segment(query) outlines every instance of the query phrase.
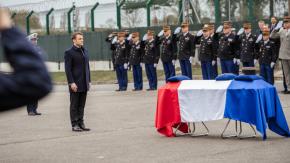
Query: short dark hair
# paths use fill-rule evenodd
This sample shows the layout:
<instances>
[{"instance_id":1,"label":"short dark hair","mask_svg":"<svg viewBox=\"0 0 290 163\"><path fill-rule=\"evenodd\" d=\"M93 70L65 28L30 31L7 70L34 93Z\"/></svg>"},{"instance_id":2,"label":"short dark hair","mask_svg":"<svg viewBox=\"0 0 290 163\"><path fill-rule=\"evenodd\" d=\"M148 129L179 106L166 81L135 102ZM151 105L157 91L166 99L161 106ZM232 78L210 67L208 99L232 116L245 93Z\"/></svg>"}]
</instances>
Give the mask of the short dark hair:
<instances>
[{"instance_id":1,"label":"short dark hair","mask_svg":"<svg viewBox=\"0 0 290 163\"><path fill-rule=\"evenodd\" d=\"M71 39L73 40L76 39L77 35L79 35L83 36L83 33L81 32L74 32L72 35Z\"/></svg>"}]
</instances>

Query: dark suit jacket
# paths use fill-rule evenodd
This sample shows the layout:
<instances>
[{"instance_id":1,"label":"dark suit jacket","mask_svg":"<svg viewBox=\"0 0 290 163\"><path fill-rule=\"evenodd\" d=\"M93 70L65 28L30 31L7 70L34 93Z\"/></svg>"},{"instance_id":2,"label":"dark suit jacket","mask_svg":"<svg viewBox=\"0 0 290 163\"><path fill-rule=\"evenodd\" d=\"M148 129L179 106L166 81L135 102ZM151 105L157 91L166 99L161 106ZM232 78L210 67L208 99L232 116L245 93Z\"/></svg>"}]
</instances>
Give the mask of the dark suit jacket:
<instances>
[{"instance_id":1,"label":"dark suit jacket","mask_svg":"<svg viewBox=\"0 0 290 163\"><path fill-rule=\"evenodd\" d=\"M77 92L85 92L89 90L89 83L91 82L90 75L89 60L88 51L84 48L78 48L74 46L71 47L71 48L65 51L65 57L64 55L65 63L65 70L67 78L68 83L69 85L73 83L75 83L76 84L78 88Z\"/></svg>"},{"instance_id":2,"label":"dark suit jacket","mask_svg":"<svg viewBox=\"0 0 290 163\"><path fill-rule=\"evenodd\" d=\"M13 27L13 28L1 31L1 40L5 56L5 57L12 67L14 71L10 74L0 74L0 111L18 107L26 105L41 98L45 96L50 92L52 88L52 84L51 79L40 53L26 38L26 36L17 29Z\"/></svg>"}]
</instances>

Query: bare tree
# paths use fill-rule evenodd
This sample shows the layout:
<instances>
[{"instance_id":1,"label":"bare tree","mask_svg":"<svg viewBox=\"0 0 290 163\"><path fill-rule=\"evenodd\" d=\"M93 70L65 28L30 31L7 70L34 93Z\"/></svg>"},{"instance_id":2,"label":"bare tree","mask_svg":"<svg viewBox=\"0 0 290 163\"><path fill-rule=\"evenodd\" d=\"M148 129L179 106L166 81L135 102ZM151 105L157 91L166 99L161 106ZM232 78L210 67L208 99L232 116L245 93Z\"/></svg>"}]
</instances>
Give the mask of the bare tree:
<instances>
[{"instance_id":1,"label":"bare tree","mask_svg":"<svg viewBox=\"0 0 290 163\"><path fill-rule=\"evenodd\" d=\"M124 26L129 27L129 28L138 26L142 21L142 17L144 17L140 14L142 14L142 12L139 8L138 10L127 10L125 11L126 15L122 14L125 16L122 16L122 21L124 22Z\"/></svg>"}]
</instances>

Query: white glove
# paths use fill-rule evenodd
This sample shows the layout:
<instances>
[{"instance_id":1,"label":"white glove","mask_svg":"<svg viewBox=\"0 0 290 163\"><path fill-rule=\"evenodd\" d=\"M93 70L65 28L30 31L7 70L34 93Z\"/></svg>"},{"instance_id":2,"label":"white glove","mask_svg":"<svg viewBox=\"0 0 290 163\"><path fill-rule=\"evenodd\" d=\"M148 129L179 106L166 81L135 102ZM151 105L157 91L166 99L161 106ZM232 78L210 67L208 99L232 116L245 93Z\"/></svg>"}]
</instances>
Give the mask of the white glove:
<instances>
[{"instance_id":1,"label":"white glove","mask_svg":"<svg viewBox=\"0 0 290 163\"><path fill-rule=\"evenodd\" d=\"M112 44L115 44L117 41L117 36L115 36L112 41Z\"/></svg>"},{"instance_id":2,"label":"white glove","mask_svg":"<svg viewBox=\"0 0 290 163\"><path fill-rule=\"evenodd\" d=\"M216 62L214 59L212 62L212 66L213 66L217 63Z\"/></svg>"},{"instance_id":3,"label":"white glove","mask_svg":"<svg viewBox=\"0 0 290 163\"><path fill-rule=\"evenodd\" d=\"M109 34L108 36L110 39L113 35L114 34Z\"/></svg>"},{"instance_id":4,"label":"white glove","mask_svg":"<svg viewBox=\"0 0 290 163\"><path fill-rule=\"evenodd\" d=\"M164 30L161 30L158 35L158 37L160 37L164 34Z\"/></svg>"},{"instance_id":5,"label":"white glove","mask_svg":"<svg viewBox=\"0 0 290 163\"><path fill-rule=\"evenodd\" d=\"M237 61L237 65L240 65L241 61L240 63L240 59L237 59L236 63Z\"/></svg>"},{"instance_id":6,"label":"white glove","mask_svg":"<svg viewBox=\"0 0 290 163\"><path fill-rule=\"evenodd\" d=\"M189 59L189 60L192 65L193 59L192 55Z\"/></svg>"},{"instance_id":7,"label":"white glove","mask_svg":"<svg viewBox=\"0 0 290 163\"><path fill-rule=\"evenodd\" d=\"M233 60L234 64L238 63L237 62L237 59L235 57Z\"/></svg>"},{"instance_id":8,"label":"white glove","mask_svg":"<svg viewBox=\"0 0 290 163\"><path fill-rule=\"evenodd\" d=\"M141 69L144 65L144 63L140 63Z\"/></svg>"},{"instance_id":9,"label":"white glove","mask_svg":"<svg viewBox=\"0 0 290 163\"><path fill-rule=\"evenodd\" d=\"M142 40L145 41L147 40L147 34L144 35Z\"/></svg>"},{"instance_id":10,"label":"white glove","mask_svg":"<svg viewBox=\"0 0 290 163\"><path fill-rule=\"evenodd\" d=\"M255 43L259 43L262 39L262 34L260 34L257 39Z\"/></svg>"},{"instance_id":11,"label":"white glove","mask_svg":"<svg viewBox=\"0 0 290 163\"><path fill-rule=\"evenodd\" d=\"M128 64L126 62L124 65L124 69L128 69Z\"/></svg>"},{"instance_id":12,"label":"white glove","mask_svg":"<svg viewBox=\"0 0 290 163\"><path fill-rule=\"evenodd\" d=\"M241 28L238 32L237 34L238 36L242 34L243 32L244 34L244 28Z\"/></svg>"},{"instance_id":13,"label":"white glove","mask_svg":"<svg viewBox=\"0 0 290 163\"><path fill-rule=\"evenodd\" d=\"M177 34L181 32L181 27L177 27L174 32L174 34Z\"/></svg>"},{"instance_id":14,"label":"white glove","mask_svg":"<svg viewBox=\"0 0 290 163\"><path fill-rule=\"evenodd\" d=\"M132 34L130 34L127 38L127 39L129 42L132 38Z\"/></svg>"},{"instance_id":15,"label":"white glove","mask_svg":"<svg viewBox=\"0 0 290 163\"><path fill-rule=\"evenodd\" d=\"M276 30L280 30L278 29L282 28L283 24L283 21L279 21L275 28L273 29Z\"/></svg>"},{"instance_id":16,"label":"white glove","mask_svg":"<svg viewBox=\"0 0 290 163\"><path fill-rule=\"evenodd\" d=\"M217 28L216 33L221 33L223 29L223 26L221 25Z\"/></svg>"},{"instance_id":17,"label":"white glove","mask_svg":"<svg viewBox=\"0 0 290 163\"><path fill-rule=\"evenodd\" d=\"M176 61L177 60L172 60L172 64L175 65Z\"/></svg>"},{"instance_id":18,"label":"white glove","mask_svg":"<svg viewBox=\"0 0 290 163\"><path fill-rule=\"evenodd\" d=\"M272 69L273 68L274 68L275 63L273 62L272 61L270 65Z\"/></svg>"},{"instance_id":19,"label":"white glove","mask_svg":"<svg viewBox=\"0 0 290 163\"><path fill-rule=\"evenodd\" d=\"M154 63L154 67L156 68L157 67L157 63Z\"/></svg>"},{"instance_id":20,"label":"white glove","mask_svg":"<svg viewBox=\"0 0 290 163\"><path fill-rule=\"evenodd\" d=\"M257 59L254 59L254 65L256 65L258 61Z\"/></svg>"},{"instance_id":21,"label":"white glove","mask_svg":"<svg viewBox=\"0 0 290 163\"><path fill-rule=\"evenodd\" d=\"M201 30L199 30L196 35L198 37L202 36L203 35L203 31Z\"/></svg>"}]
</instances>

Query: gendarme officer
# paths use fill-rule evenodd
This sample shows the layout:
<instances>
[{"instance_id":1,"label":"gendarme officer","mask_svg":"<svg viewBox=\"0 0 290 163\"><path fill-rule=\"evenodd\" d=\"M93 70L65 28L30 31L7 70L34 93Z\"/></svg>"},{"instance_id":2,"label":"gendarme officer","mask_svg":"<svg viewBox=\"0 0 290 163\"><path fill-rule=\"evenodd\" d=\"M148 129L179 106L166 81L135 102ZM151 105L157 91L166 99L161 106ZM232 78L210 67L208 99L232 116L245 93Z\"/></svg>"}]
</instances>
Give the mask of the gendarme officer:
<instances>
[{"instance_id":1,"label":"gendarme officer","mask_svg":"<svg viewBox=\"0 0 290 163\"><path fill-rule=\"evenodd\" d=\"M189 77L191 80L192 78L192 65L193 59L195 55L195 48L194 37L193 35L189 33L189 24L187 23L182 23L181 28L181 30L179 26L175 31L174 34L174 39L177 43L178 40L179 53L178 51L178 57L180 64L182 75Z\"/></svg>"},{"instance_id":2,"label":"gendarme officer","mask_svg":"<svg viewBox=\"0 0 290 163\"><path fill-rule=\"evenodd\" d=\"M252 33L252 27L251 23L247 22L246 22L243 24L243 28L244 32L240 35L238 37L239 49L239 53L241 61L243 65L243 67L254 67L254 64L256 64L257 60L254 60L255 56L254 52L255 50L256 42L255 44L257 37L253 34Z\"/></svg>"},{"instance_id":3,"label":"gendarme officer","mask_svg":"<svg viewBox=\"0 0 290 163\"><path fill-rule=\"evenodd\" d=\"M162 60L165 76L165 80L167 81L169 77L175 76L175 64L177 57L177 50L176 43L175 43L171 34L170 26L164 26L163 29L158 35L157 39L161 46L161 62Z\"/></svg>"}]
</instances>

